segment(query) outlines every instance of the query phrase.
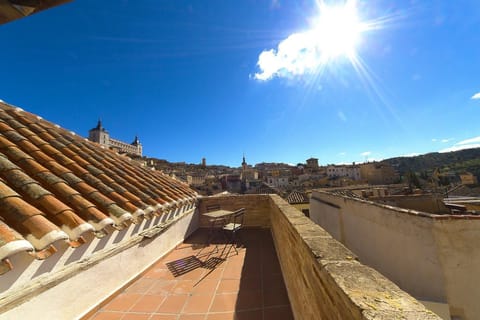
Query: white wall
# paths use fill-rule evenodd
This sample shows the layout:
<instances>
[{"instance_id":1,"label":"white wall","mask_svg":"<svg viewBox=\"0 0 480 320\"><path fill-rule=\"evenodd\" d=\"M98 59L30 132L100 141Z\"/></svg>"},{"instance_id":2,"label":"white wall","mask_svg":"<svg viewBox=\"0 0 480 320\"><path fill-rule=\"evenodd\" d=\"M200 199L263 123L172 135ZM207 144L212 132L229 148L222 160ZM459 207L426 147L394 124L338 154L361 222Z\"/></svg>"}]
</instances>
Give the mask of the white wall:
<instances>
[{"instance_id":1,"label":"white wall","mask_svg":"<svg viewBox=\"0 0 480 320\"><path fill-rule=\"evenodd\" d=\"M456 218L438 216L377 204L371 202L329 194L321 191L314 191L310 203L310 218L320 225L359 256L361 262L373 267L419 300L449 304L452 316L457 316L461 319L480 319L480 217Z\"/></svg>"},{"instance_id":2,"label":"white wall","mask_svg":"<svg viewBox=\"0 0 480 320\"><path fill-rule=\"evenodd\" d=\"M20 305L0 315L0 319L38 319L38 315L42 314L42 319L75 319L80 317L145 270L156 261L180 243L190 234L198 228L198 214L193 206L171 213L178 216L176 221L172 223L170 227L157 237L150 239L145 239L133 246L109 258L105 259L86 270L76 272L74 276L35 296L26 303ZM24 286L30 284L34 281L46 281L57 274L75 266L71 264L81 263L114 247L129 241L143 230L147 230L161 222L161 218L142 221L140 225L132 225L127 230L117 231L102 239L95 239L79 248L73 249L67 246L60 247L58 252L44 261L34 260L26 254L20 254L13 257L12 262L17 267L2 277L1 285L3 292L0 296L0 311L2 299L7 299Z\"/></svg>"}]
</instances>

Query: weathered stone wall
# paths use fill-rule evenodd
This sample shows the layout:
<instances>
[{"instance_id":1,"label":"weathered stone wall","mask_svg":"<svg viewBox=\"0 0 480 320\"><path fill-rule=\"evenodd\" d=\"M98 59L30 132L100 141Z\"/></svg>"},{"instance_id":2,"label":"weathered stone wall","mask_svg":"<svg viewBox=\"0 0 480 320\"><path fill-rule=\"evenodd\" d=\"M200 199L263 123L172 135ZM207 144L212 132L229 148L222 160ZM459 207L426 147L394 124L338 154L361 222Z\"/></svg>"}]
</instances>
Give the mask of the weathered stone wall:
<instances>
[{"instance_id":1,"label":"weathered stone wall","mask_svg":"<svg viewBox=\"0 0 480 320\"><path fill-rule=\"evenodd\" d=\"M198 208L200 213L200 227L208 227L209 223L208 218L202 216L203 213L207 212L206 208L210 206L219 205L221 209L234 211L241 208L245 208L245 220L244 222L246 227L270 227L270 218L269 214L270 208L269 195L231 195L229 196L220 196L199 198Z\"/></svg>"},{"instance_id":2,"label":"weathered stone wall","mask_svg":"<svg viewBox=\"0 0 480 320\"><path fill-rule=\"evenodd\" d=\"M440 319L413 298L401 290L394 284L376 271L358 262L354 254L333 238L324 230L276 195L271 195L270 200L271 205L270 212L272 233L294 315L296 319L428 319Z\"/></svg>"}]
</instances>

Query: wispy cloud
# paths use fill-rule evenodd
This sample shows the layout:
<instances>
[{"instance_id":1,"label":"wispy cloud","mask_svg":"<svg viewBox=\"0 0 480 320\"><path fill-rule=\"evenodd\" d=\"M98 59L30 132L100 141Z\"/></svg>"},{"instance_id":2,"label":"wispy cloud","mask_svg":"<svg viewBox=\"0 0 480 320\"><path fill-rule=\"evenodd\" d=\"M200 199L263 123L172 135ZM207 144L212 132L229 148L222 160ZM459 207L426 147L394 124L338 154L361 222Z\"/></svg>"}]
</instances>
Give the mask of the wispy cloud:
<instances>
[{"instance_id":1,"label":"wispy cloud","mask_svg":"<svg viewBox=\"0 0 480 320\"><path fill-rule=\"evenodd\" d=\"M340 119L344 122L348 121L347 120L346 116L345 115L342 111L338 111L338 112L337 114Z\"/></svg>"},{"instance_id":2,"label":"wispy cloud","mask_svg":"<svg viewBox=\"0 0 480 320\"><path fill-rule=\"evenodd\" d=\"M457 143L457 145L466 145L480 143L480 136L472 138L464 140L463 140Z\"/></svg>"},{"instance_id":3,"label":"wispy cloud","mask_svg":"<svg viewBox=\"0 0 480 320\"><path fill-rule=\"evenodd\" d=\"M439 151L440 153L449 152L463 150L465 149L480 148L480 136L476 137L460 141L451 147L445 148Z\"/></svg>"},{"instance_id":4,"label":"wispy cloud","mask_svg":"<svg viewBox=\"0 0 480 320\"><path fill-rule=\"evenodd\" d=\"M452 141L456 139L452 138L444 138L440 139L434 138L430 140L433 142L447 143Z\"/></svg>"},{"instance_id":5,"label":"wispy cloud","mask_svg":"<svg viewBox=\"0 0 480 320\"><path fill-rule=\"evenodd\" d=\"M371 155L371 151L366 151L364 152L363 152L359 155L363 156L367 156Z\"/></svg>"},{"instance_id":6,"label":"wispy cloud","mask_svg":"<svg viewBox=\"0 0 480 320\"><path fill-rule=\"evenodd\" d=\"M340 156L344 156L348 153L344 152L340 152L339 154Z\"/></svg>"},{"instance_id":7,"label":"wispy cloud","mask_svg":"<svg viewBox=\"0 0 480 320\"><path fill-rule=\"evenodd\" d=\"M471 97L471 99L476 100L480 99L480 92L479 92L475 94Z\"/></svg>"},{"instance_id":8,"label":"wispy cloud","mask_svg":"<svg viewBox=\"0 0 480 320\"><path fill-rule=\"evenodd\" d=\"M271 2L270 6L272 9L276 9L280 7L281 6L280 1L281 0L271 0Z\"/></svg>"}]
</instances>

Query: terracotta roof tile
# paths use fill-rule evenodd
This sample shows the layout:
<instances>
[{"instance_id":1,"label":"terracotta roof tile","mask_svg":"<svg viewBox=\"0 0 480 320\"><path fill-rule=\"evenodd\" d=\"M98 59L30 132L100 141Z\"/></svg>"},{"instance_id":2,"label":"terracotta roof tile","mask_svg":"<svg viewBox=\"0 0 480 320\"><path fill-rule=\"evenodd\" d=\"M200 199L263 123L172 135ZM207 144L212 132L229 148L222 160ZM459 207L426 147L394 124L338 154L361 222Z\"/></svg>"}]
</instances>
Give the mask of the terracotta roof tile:
<instances>
[{"instance_id":1,"label":"terracotta roof tile","mask_svg":"<svg viewBox=\"0 0 480 320\"><path fill-rule=\"evenodd\" d=\"M26 127L22 127L22 128L17 129L17 132L25 137L29 138L28 137L36 135L35 133L30 130Z\"/></svg>"},{"instance_id":2,"label":"terracotta roof tile","mask_svg":"<svg viewBox=\"0 0 480 320\"><path fill-rule=\"evenodd\" d=\"M100 147L71 132L29 113L0 102L0 261L4 261L4 265L0 267L0 274L9 271L8 258L22 251L30 251L38 259L45 259L56 252L54 245L55 241L67 241L73 248L81 245L84 241L81 235L92 232L100 237L107 226L112 225L120 230L126 223L136 222L138 217L151 213L160 214L167 208L195 200L197 194L186 185L160 173L148 171L126 157Z\"/></svg>"},{"instance_id":3,"label":"terracotta roof tile","mask_svg":"<svg viewBox=\"0 0 480 320\"><path fill-rule=\"evenodd\" d=\"M23 151L24 149L26 153L31 153L36 151L40 151L40 149L31 142L28 140L22 140L17 144Z\"/></svg>"},{"instance_id":4,"label":"terracotta roof tile","mask_svg":"<svg viewBox=\"0 0 480 320\"><path fill-rule=\"evenodd\" d=\"M3 260L19 252L28 251L33 251L34 249L31 243L25 240L18 232L11 228L5 223L0 219L0 260Z\"/></svg>"},{"instance_id":5,"label":"terracotta roof tile","mask_svg":"<svg viewBox=\"0 0 480 320\"><path fill-rule=\"evenodd\" d=\"M37 160L40 164L44 165L50 162L55 161L53 159L40 150L32 152L31 151L30 155Z\"/></svg>"}]
</instances>

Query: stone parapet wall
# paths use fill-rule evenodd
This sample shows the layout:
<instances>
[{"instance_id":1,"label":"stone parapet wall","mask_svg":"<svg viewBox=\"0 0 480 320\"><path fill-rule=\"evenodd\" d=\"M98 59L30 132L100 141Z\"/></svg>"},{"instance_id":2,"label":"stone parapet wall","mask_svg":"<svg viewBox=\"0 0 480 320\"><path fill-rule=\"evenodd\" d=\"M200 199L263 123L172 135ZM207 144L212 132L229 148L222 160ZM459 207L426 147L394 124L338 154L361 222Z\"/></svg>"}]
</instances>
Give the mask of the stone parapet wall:
<instances>
[{"instance_id":1,"label":"stone parapet wall","mask_svg":"<svg viewBox=\"0 0 480 320\"><path fill-rule=\"evenodd\" d=\"M324 230L276 195L271 195L270 200L271 205L270 212L272 233L293 312L296 319L420 319L438 319L440 318L375 270L359 263L355 255L332 237Z\"/></svg>"},{"instance_id":2,"label":"stone parapet wall","mask_svg":"<svg viewBox=\"0 0 480 320\"><path fill-rule=\"evenodd\" d=\"M202 216L203 213L207 212L207 207L214 206L219 206L221 209L234 211L241 208L245 208L245 225L248 227L262 227L266 228L270 227L270 218L269 214L270 208L269 195L231 195L229 196L223 196L205 197L199 199L198 207L200 214L200 227L209 227L209 222L208 218Z\"/></svg>"}]
</instances>

